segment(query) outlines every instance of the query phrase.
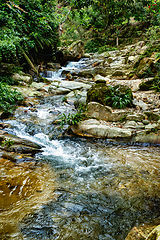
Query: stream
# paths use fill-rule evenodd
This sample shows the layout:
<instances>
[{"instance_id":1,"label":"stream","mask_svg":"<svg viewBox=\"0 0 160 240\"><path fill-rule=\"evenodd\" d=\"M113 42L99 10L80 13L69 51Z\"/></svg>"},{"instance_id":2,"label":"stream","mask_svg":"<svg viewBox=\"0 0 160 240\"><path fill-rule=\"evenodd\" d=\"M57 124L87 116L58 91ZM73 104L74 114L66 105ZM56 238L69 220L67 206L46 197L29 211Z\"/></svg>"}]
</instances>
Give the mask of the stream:
<instances>
[{"instance_id":1,"label":"stream","mask_svg":"<svg viewBox=\"0 0 160 240\"><path fill-rule=\"evenodd\" d=\"M44 98L37 98L35 107L21 107L17 109L14 116L5 122L9 123L12 127L5 130L22 138L30 140L41 145L43 149L41 153L36 154L34 164L28 162L29 160L15 164L11 163L4 164L0 161L1 173L1 179L5 179L7 176L14 177L15 182L14 187L10 188L10 191L4 189L0 190L0 198L5 208L0 208L0 239L14 239L18 240L22 239L29 240L33 239L42 240L50 239L59 240L124 240L129 232L133 227L145 222L149 221L160 216L160 147L143 145L131 145L124 143L111 142L106 139L99 139L81 138L72 136L58 137L62 132L54 122L61 114L75 111L74 107L62 101L63 96L48 96ZM64 69L73 69L83 67L84 62L83 60L79 63L70 63ZM52 75L52 79L61 79L62 69Z\"/></svg>"}]
</instances>

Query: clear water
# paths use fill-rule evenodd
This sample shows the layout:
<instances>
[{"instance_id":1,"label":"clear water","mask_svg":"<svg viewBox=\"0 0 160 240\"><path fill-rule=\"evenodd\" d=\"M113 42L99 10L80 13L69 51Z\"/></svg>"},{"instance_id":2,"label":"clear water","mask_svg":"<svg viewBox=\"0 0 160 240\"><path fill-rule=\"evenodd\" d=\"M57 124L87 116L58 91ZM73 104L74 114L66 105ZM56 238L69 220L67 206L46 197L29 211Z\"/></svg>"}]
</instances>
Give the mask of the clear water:
<instances>
[{"instance_id":1,"label":"clear water","mask_svg":"<svg viewBox=\"0 0 160 240\"><path fill-rule=\"evenodd\" d=\"M27 193L24 199L22 195L22 188L16 193L19 197L10 200L10 193L3 192L3 199L8 199L8 204L5 209L1 209L0 214L0 239L24 239L28 240L35 239L83 240L87 239L100 240L124 240L128 233L132 227L144 222L159 217L160 213L160 148L154 147L132 146L125 144L110 143L106 140L89 139L74 137L57 138L58 135L62 133L54 123L55 119L61 114L74 111L73 106L65 105L62 101L62 96L53 96L40 100L36 107L37 111L34 111L30 108L20 108L16 111L15 116L8 122L13 126L8 131L21 137L32 141L41 144L43 152L36 155L36 159L37 165L33 167L21 168L17 165L3 165L2 171L4 179L11 169L17 173L22 180L23 184L14 179L17 183L17 190L19 185L25 186L27 179L31 179L23 194ZM41 186L41 190L37 190L37 186Z\"/></svg>"}]
</instances>

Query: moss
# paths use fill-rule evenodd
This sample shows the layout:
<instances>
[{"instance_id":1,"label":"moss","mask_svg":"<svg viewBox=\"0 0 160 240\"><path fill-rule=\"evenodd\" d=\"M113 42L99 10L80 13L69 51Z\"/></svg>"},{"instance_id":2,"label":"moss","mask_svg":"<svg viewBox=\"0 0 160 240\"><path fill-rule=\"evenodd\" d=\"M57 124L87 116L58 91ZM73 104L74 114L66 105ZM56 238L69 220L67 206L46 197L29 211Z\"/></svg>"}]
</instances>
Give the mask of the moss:
<instances>
[{"instance_id":1,"label":"moss","mask_svg":"<svg viewBox=\"0 0 160 240\"><path fill-rule=\"evenodd\" d=\"M115 108L121 108L130 107L134 104L133 103L132 101L133 97L131 89L126 86L122 85L116 85L115 87L109 86L104 83L96 83L87 93L87 103L92 102L97 102L101 104L109 106Z\"/></svg>"},{"instance_id":2,"label":"moss","mask_svg":"<svg viewBox=\"0 0 160 240\"><path fill-rule=\"evenodd\" d=\"M144 82L140 83L139 88L139 90L144 91L150 90L152 88L154 81L155 80L151 80Z\"/></svg>"},{"instance_id":3,"label":"moss","mask_svg":"<svg viewBox=\"0 0 160 240\"><path fill-rule=\"evenodd\" d=\"M106 96L111 94L111 87L106 85L105 83L98 83L96 84L92 87L92 88L88 90L87 95L87 103L92 102L97 102L101 104L106 105L106 101L105 100Z\"/></svg>"}]
</instances>

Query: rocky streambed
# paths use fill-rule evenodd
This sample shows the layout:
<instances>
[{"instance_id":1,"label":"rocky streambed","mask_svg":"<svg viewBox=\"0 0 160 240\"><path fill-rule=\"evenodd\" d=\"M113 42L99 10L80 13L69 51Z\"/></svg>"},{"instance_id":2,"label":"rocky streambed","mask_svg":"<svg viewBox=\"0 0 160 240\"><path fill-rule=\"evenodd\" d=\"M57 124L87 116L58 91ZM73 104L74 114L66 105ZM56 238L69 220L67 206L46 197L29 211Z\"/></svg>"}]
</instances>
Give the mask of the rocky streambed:
<instances>
[{"instance_id":1,"label":"rocky streambed","mask_svg":"<svg viewBox=\"0 0 160 240\"><path fill-rule=\"evenodd\" d=\"M0 122L1 160L0 197L1 201L0 212L0 233L1 239L115 239L120 240L127 239L152 239L153 234L157 238L159 232L158 228L153 230L159 223L159 194L160 128L159 114L160 94L153 91L140 91L138 87L141 82L148 81L143 78L139 79L127 80L127 76L133 69L129 63L137 59L144 49L138 44L130 47L133 55L129 55L130 50L115 51L100 55L90 55L78 62L73 62L59 70L47 69L51 72L48 83L33 82L29 85L23 80L23 86L15 87L25 95L27 105L18 108L13 116ZM77 104L85 104L87 100L87 91L98 81L102 81L111 84L123 83L132 88L134 100L134 107L121 110L116 110L94 102L89 103L86 111L87 119L70 127L70 135L65 131L69 128L66 124L61 130L58 123L60 115L75 114ZM144 229L141 224L146 222Z\"/></svg>"}]
</instances>

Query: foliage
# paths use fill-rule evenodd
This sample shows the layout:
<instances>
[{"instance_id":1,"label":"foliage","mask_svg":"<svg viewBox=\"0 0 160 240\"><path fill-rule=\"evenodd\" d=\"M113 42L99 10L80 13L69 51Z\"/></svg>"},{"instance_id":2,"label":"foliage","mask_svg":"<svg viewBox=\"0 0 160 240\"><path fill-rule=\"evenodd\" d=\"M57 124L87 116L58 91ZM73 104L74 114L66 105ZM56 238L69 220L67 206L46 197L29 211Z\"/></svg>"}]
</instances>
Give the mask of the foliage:
<instances>
[{"instance_id":1,"label":"foliage","mask_svg":"<svg viewBox=\"0 0 160 240\"><path fill-rule=\"evenodd\" d=\"M64 125L75 125L82 121L85 117L85 112L84 114L85 108L84 106L79 106L76 113L71 114L70 112L68 115L67 115L63 113L62 117L61 115L60 118L60 128L63 128Z\"/></svg>"},{"instance_id":2,"label":"foliage","mask_svg":"<svg viewBox=\"0 0 160 240\"><path fill-rule=\"evenodd\" d=\"M3 83L0 83L0 110L2 110L4 112L8 112L12 113L13 111L14 109L15 111L16 106L20 104L24 99L21 93L20 93L16 90L11 90L11 88L7 85Z\"/></svg>"},{"instance_id":3,"label":"foliage","mask_svg":"<svg viewBox=\"0 0 160 240\"><path fill-rule=\"evenodd\" d=\"M21 48L23 48L26 52L31 53L31 52L35 53L48 47L54 48L57 44L58 39L57 36L57 24L54 17L54 5L55 1L45 0L34 0L34 2L30 0L16 0L13 2L0 0L0 23L1 27L0 34L0 61L5 62L16 62L22 57Z\"/></svg>"},{"instance_id":4,"label":"foliage","mask_svg":"<svg viewBox=\"0 0 160 240\"><path fill-rule=\"evenodd\" d=\"M8 75L4 76L0 76L0 81L1 83L5 83L9 85L17 85L18 83L19 82L15 80L10 76L6 76Z\"/></svg>"},{"instance_id":5,"label":"foliage","mask_svg":"<svg viewBox=\"0 0 160 240\"><path fill-rule=\"evenodd\" d=\"M7 146L5 147L9 147L13 145L14 145L14 141L11 139L6 139L8 140L5 139L3 140L1 145L3 146L1 147Z\"/></svg>"},{"instance_id":6,"label":"foliage","mask_svg":"<svg viewBox=\"0 0 160 240\"><path fill-rule=\"evenodd\" d=\"M125 87L126 86L118 85L114 86L116 87L110 87L111 89L110 95L109 95L105 97L106 105L110 106L114 108L122 109L126 107L132 107L133 105L133 98L132 93L130 89Z\"/></svg>"}]
</instances>

